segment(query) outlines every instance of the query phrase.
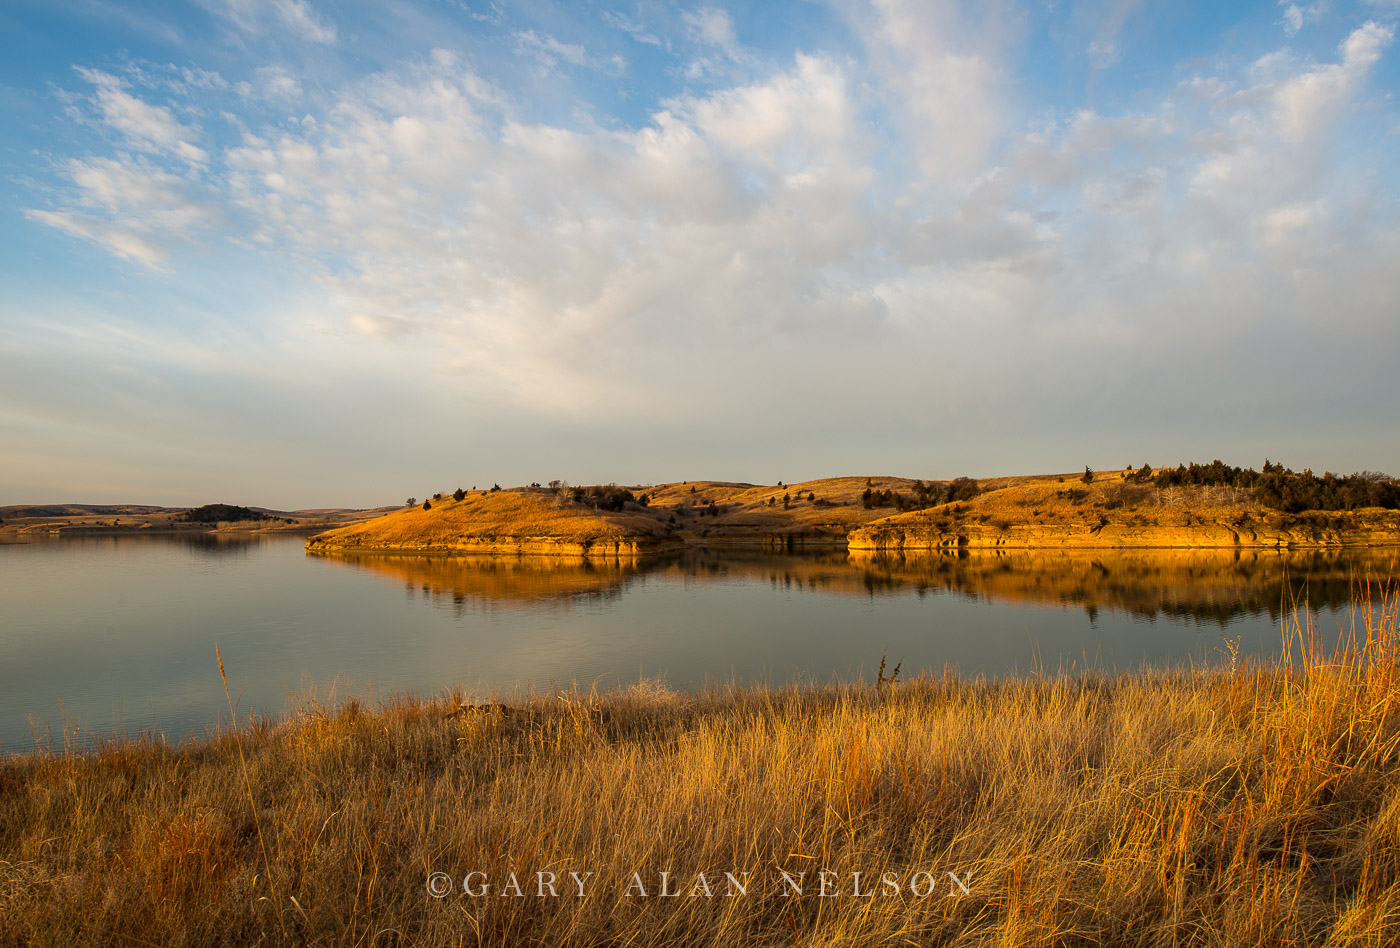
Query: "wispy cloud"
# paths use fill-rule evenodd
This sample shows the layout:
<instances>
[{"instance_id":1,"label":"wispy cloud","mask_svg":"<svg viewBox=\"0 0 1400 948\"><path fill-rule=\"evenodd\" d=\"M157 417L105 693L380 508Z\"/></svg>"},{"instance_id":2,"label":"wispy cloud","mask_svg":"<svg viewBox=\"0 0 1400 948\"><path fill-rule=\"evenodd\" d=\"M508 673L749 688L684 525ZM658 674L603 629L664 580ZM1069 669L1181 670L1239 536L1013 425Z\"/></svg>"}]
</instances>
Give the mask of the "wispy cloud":
<instances>
[{"instance_id":1,"label":"wispy cloud","mask_svg":"<svg viewBox=\"0 0 1400 948\"><path fill-rule=\"evenodd\" d=\"M197 131L178 122L167 107L150 104L126 92L118 78L107 73L79 67L78 72L95 87L94 100L106 125L125 136L127 141L143 149L169 152L193 163L203 163L207 157L206 151L192 143L198 135Z\"/></svg>"},{"instance_id":2,"label":"wispy cloud","mask_svg":"<svg viewBox=\"0 0 1400 948\"><path fill-rule=\"evenodd\" d=\"M304 41L320 44L333 44L337 39L337 32L334 26L326 20L305 0L199 0L216 13L249 34L261 36L273 31L282 32L288 31Z\"/></svg>"}]
</instances>

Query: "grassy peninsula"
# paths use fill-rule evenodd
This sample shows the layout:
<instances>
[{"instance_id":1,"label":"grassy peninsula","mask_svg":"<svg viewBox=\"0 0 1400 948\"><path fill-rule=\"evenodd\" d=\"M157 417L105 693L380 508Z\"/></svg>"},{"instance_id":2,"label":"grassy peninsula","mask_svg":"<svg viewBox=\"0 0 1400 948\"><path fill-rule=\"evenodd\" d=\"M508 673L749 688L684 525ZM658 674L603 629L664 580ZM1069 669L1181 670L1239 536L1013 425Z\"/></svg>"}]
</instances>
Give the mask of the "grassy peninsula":
<instances>
[{"instance_id":1,"label":"grassy peninsula","mask_svg":"<svg viewBox=\"0 0 1400 948\"><path fill-rule=\"evenodd\" d=\"M177 747L151 739L116 740L86 754L53 747L0 760L0 945L714 945L1390 945L1400 938L1400 626L1394 597L1358 607L1356 648L1328 649L1329 630L1290 629L1291 660L1259 667L1223 660L1216 668L1000 681L962 680L953 672L876 683L677 694L655 684L604 696L573 692L514 702L403 698L371 709L354 702L310 701L284 720L251 720Z\"/></svg>"},{"instance_id":2,"label":"grassy peninsula","mask_svg":"<svg viewBox=\"0 0 1400 948\"><path fill-rule=\"evenodd\" d=\"M712 481L693 481L653 485L574 487L559 483L502 489L441 492L383 516L320 533L307 541L310 551L391 551L542 554L590 557L650 555L692 546L832 547L868 552L1059 548L1308 548L1400 545L1400 485L1384 475L1323 476L1269 468L1264 474L1214 463L1152 472L1146 469L940 481L881 476L829 478L771 485Z\"/></svg>"}]
</instances>

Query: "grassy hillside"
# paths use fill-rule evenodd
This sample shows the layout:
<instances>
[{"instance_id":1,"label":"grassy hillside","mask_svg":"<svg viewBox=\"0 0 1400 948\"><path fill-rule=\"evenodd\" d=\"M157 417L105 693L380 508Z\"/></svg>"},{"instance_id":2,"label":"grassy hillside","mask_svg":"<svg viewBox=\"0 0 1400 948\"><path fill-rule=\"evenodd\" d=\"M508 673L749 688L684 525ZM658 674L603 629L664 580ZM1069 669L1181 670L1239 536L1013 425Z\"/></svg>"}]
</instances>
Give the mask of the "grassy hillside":
<instances>
[{"instance_id":1,"label":"grassy hillside","mask_svg":"<svg viewBox=\"0 0 1400 948\"><path fill-rule=\"evenodd\" d=\"M1252 490L1219 486L1158 486L1130 481L1126 470L1100 473L1087 485L1078 474L927 481L885 476L836 477L773 485L706 481L600 488L606 497L625 493L634 500L612 504L593 497L574 498L580 489L521 488L466 492L460 501L447 494L367 523L327 532L307 543L311 550L346 549L630 555L675 549L689 545L826 546L868 550L1070 547L1293 547L1400 544L1400 511L1374 509L1288 513L1260 504Z\"/></svg>"},{"instance_id":2,"label":"grassy hillside","mask_svg":"<svg viewBox=\"0 0 1400 948\"><path fill-rule=\"evenodd\" d=\"M319 534L308 541L308 550L387 550L509 552L562 552L586 556L591 550L610 554L652 551L676 545L661 512L638 508L614 512L595 510L591 505L568 500L550 493L518 489L486 492L468 492L459 500L449 496L398 510L379 518Z\"/></svg>"},{"instance_id":3,"label":"grassy hillside","mask_svg":"<svg viewBox=\"0 0 1400 948\"><path fill-rule=\"evenodd\" d=\"M1090 484L1075 476L1034 476L983 482L981 493L970 499L880 518L849 536L852 550L1073 547L1293 547L1400 544L1400 511L1369 508L1359 510L1288 513L1260 504L1253 491L1225 486L1175 486L1163 488L1126 480L1129 470L1098 473Z\"/></svg>"},{"instance_id":4,"label":"grassy hillside","mask_svg":"<svg viewBox=\"0 0 1400 948\"><path fill-rule=\"evenodd\" d=\"M1177 945L1388 946L1400 939L1400 627L1393 602L1362 608L1360 650L1326 655L1316 643L1333 636L1300 630L1290 663L1057 679L967 681L950 672L890 683L678 694L653 685L607 696L575 693L470 707L457 694L428 702L407 698L380 708L314 702L283 722L253 721L177 748L154 741L118 741L87 755L55 749L0 760L0 945L481 945L498 946ZM556 895L540 895L541 873L553 873ZM580 898L568 873L588 874ZM679 897L659 895L662 871Z\"/></svg>"},{"instance_id":5,"label":"grassy hillside","mask_svg":"<svg viewBox=\"0 0 1400 948\"><path fill-rule=\"evenodd\" d=\"M743 543L783 545L790 536L805 542L843 545L850 528L881 517L882 511L863 508L859 497L870 479L852 477L823 479L781 486L705 481L631 487L634 497L647 496L648 503L627 502L620 511L601 508L592 499L572 500L567 490L557 493L547 488L515 488L507 490L465 492L461 501L446 493L422 506L405 507L382 518L318 535L307 543L311 551L343 549L588 554L589 550L614 556L677 549L689 543ZM874 478L875 483L907 487L915 482L900 478Z\"/></svg>"}]
</instances>

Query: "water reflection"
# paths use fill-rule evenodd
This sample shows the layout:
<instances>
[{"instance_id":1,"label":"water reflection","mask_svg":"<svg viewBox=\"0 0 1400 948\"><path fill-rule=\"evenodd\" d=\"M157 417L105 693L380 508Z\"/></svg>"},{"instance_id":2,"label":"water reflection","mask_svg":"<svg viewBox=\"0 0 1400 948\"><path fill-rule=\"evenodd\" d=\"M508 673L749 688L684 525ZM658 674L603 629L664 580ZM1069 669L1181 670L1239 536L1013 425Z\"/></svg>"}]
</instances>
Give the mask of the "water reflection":
<instances>
[{"instance_id":1,"label":"water reflection","mask_svg":"<svg viewBox=\"0 0 1400 948\"><path fill-rule=\"evenodd\" d=\"M605 602L617 598L631 581L656 566L655 561L640 558L590 559L582 557L521 557L478 555L381 554L358 552L317 552L312 554L316 559L361 570L378 577L402 583L409 594L418 591L433 598L451 600L461 613L470 605L490 610L529 607L544 603L566 603L579 599Z\"/></svg>"},{"instance_id":2,"label":"water reflection","mask_svg":"<svg viewBox=\"0 0 1400 948\"><path fill-rule=\"evenodd\" d=\"M1203 550L1035 551L964 555L936 553L905 557L852 555L852 563L887 590L948 591L994 601L1081 606L1093 619L1101 609L1148 618L1167 617L1223 626L1242 616L1268 614L1274 621L1303 601L1315 609L1341 609L1353 601L1368 581L1374 585L1396 575L1397 549L1317 551Z\"/></svg>"},{"instance_id":3,"label":"water reflection","mask_svg":"<svg viewBox=\"0 0 1400 948\"><path fill-rule=\"evenodd\" d=\"M662 558L624 558L602 561L577 558L320 553L318 558L399 582L429 597L450 600L461 609L505 610L581 600L610 601L622 595L627 586L653 577L686 584L720 582L760 583L785 591L864 597L946 594L994 602L1082 607L1092 621L1103 610L1151 619L1165 617L1224 627L1241 616L1267 615L1274 621L1304 600L1314 608L1343 609L1369 580L1373 585L1396 575L1400 549L1297 551L1178 550L953 552L899 556L832 551L808 553L700 549Z\"/></svg>"}]
</instances>

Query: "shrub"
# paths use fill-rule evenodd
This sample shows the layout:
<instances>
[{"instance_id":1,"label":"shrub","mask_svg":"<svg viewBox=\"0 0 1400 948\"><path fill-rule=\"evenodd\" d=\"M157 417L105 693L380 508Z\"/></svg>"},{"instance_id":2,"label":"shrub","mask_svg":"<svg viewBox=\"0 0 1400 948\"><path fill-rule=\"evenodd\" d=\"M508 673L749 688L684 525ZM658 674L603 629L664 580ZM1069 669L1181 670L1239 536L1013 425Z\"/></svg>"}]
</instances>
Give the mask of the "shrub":
<instances>
[{"instance_id":1,"label":"shrub","mask_svg":"<svg viewBox=\"0 0 1400 948\"><path fill-rule=\"evenodd\" d=\"M427 511L431 509L431 502L428 500L424 500L421 506L421 510Z\"/></svg>"},{"instance_id":2,"label":"shrub","mask_svg":"<svg viewBox=\"0 0 1400 948\"><path fill-rule=\"evenodd\" d=\"M463 489L459 487L454 492L452 496L454 500L460 502L466 497L466 493Z\"/></svg>"},{"instance_id":3,"label":"shrub","mask_svg":"<svg viewBox=\"0 0 1400 948\"><path fill-rule=\"evenodd\" d=\"M637 502L637 498L629 491L614 484L572 488L573 499L580 502L591 503L595 508L614 512L621 511L627 503Z\"/></svg>"},{"instance_id":4,"label":"shrub","mask_svg":"<svg viewBox=\"0 0 1400 948\"><path fill-rule=\"evenodd\" d=\"M901 511L907 508L911 503L892 489L876 490L868 488L862 493L862 504L867 509L891 506Z\"/></svg>"},{"instance_id":5,"label":"shrub","mask_svg":"<svg viewBox=\"0 0 1400 948\"><path fill-rule=\"evenodd\" d=\"M982 492L979 484L975 479L968 477L957 477L949 485L947 497L947 502L952 503L974 499Z\"/></svg>"}]
</instances>

